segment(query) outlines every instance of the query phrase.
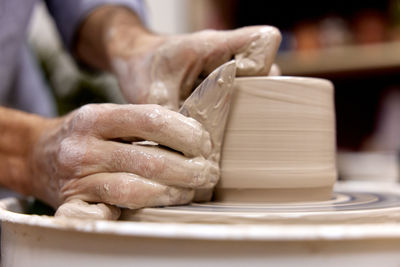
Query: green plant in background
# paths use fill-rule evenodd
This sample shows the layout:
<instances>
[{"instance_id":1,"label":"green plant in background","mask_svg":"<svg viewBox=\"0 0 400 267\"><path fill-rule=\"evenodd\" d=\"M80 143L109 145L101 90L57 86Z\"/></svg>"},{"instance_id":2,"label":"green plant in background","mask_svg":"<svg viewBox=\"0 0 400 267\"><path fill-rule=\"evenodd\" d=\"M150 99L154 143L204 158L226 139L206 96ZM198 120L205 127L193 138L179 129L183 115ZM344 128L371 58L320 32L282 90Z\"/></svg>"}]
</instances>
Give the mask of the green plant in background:
<instances>
[{"instance_id":1,"label":"green plant in background","mask_svg":"<svg viewBox=\"0 0 400 267\"><path fill-rule=\"evenodd\" d=\"M104 88L99 87L91 82L90 79L79 79L70 93L64 96L55 96L58 112L61 115L65 114L79 107L89 103L103 103L110 102L105 92L104 93Z\"/></svg>"},{"instance_id":2,"label":"green plant in background","mask_svg":"<svg viewBox=\"0 0 400 267\"><path fill-rule=\"evenodd\" d=\"M53 81L52 77L56 71L63 71L54 69L54 65L49 59L50 57L42 56L38 54L40 66L48 83L56 103L58 114L63 115L83 105L90 103L99 103L114 102L107 93L107 84L105 85L96 82L96 74L89 74L81 72L67 82L70 83L68 92L61 93L56 87L61 85Z\"/></svg>"}]
</instances>

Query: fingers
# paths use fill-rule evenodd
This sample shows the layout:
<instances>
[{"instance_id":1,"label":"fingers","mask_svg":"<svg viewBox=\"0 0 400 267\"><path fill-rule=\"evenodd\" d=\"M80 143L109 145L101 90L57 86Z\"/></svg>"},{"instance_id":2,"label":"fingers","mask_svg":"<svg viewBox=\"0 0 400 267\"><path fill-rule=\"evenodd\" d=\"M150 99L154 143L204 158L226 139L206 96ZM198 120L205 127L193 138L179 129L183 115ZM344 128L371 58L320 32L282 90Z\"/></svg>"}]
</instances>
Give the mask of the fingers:
<instances>
[{"instance_id":1,"label":"fingers","mask_svg":"<svg viewBox=\"0 0 400 267\"><path fill-rule=\"evenodd\" d=\"M235 56L237 67L237 76L264 75L268 75L270 69L278 50L281 39L281 34L277 28L269 26L255 26L251 27L246 27L231 31L225 32L226 36L227 42L232 52Z\"/></svg>"},{"instance_id":2,"label":"fingers","mask_svg":"<svg viewBox=\"0 0 400 267\"><path fill-rule=\"evenodd\" d=\"M270 69L278 49L281 39L280 31L274 27L268 26L252 26L230 31L204 31L192 35L193 46L197 47L199 59L203 62L203 71L206 75L210 73L219 66L234 57L238 68L237 72L237 76L263 75L267 75ZM189 81L193 83L194 78L190 77Z\"/></svg>"},{"instance_id":3,"label":"fingers","mask_svg":"<svg viewBox=\"0 0 400 267\"><path fill-rule=\"evenodd\" d=\"M211 151L211 142L209 134L200 123L193 119L184 116L178 113L156 105L121 105L106 104L102 105L90 105L80 109L80 113L84 109L94 109L90 112L98 114L95 121L90 128L94 134L103 139L111 139L133 137L156 142L180 152L188 156L195 156L202 155L206 158Z\"/></svg>"},{"instance_id":4,"label":"fingers","mask_svg":"<svg viewBox=\"0 0 400 267\"><path fill-rule=\"evenodd\" d=\"M178 153L161 148L157 146L148 146L133 144L134 145L114 142L105 142L99 141L92 144L92 148L89 148L88 156L89 160L85 162L83 175L99 172L121 172L134 173L140 176L166 185L177 186L187 188L200 188L214 186L217 182L219 175L219 169L217 163L206 160L201 157L191 158L187 158Z\"/></svg>"},{"instance_id":5,"label":"fingers","mask_svg":"<svg viewBox=\"0 0 400 267\"><path fill-rule=\"evenodd\" d=\"M252 26L230 31L204 31L186 35L167 37L158 37L129 58L115 58L111 60L114 72L118 78L123 93L128 101L135 103L156 103L177 110L179 103L179 96L187 97L200 73L210 74L215 68L235 57L237 64L237 76L267 75L271 66L279 45L281 38L279 31L275 28L270 26Z\"/></svg>"},{"instance_id":6,"label":"fingers","mask_svg":"<svg viewBox=\"0 0 400 267\"><path fill-rule=\"evenodd\" d=\"M63 195L69 200L78 199L89 202L101 202L133 209L148 207L173 205L188 204L193 198L194 194L194 190L174 187L164 185L146 179L134 174L124 173L98 173L82 178L69 181L62 190Z\"/></svg>"},{"instance_id":7,"label":"fingers","mask_svg":"<svg viewBox=\"0 0 400 267\"><path fill-rule=\"evenodd\" d=\"M86 219L94 219L113 220L117 220L119 217L121 212L119 208L111 205L101 203L95 204L90 204L79 199L73 199L67 202L66 202L59 207L56 212L55 216L58 217L81 218Z\"/></svg>"}]
</instances>

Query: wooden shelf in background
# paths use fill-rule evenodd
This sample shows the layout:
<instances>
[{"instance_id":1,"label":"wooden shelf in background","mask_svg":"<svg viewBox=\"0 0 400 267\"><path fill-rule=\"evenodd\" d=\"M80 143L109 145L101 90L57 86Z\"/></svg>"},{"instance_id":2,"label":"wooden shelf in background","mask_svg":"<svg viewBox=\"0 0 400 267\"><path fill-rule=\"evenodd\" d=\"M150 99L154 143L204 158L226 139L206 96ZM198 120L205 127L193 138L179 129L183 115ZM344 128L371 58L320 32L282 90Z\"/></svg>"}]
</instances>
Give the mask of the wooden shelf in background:
<instances>
[{"instance_id":1,"label":"wooden shelf in background","mask_svg":"<svg viewBox=\"0 0 400 267\"><path fill-rule=\"evenodd\" d=\"M339 73L386 70L385 69L400 68L400 42L388 42L386 43L367 45L358 45L329 48L312 51L301 52L297 51L282 52L278 54L276 61L282 70L283 75L305 75L309 76L316 75L333 75Z\"/></svg>"}]
</instances>

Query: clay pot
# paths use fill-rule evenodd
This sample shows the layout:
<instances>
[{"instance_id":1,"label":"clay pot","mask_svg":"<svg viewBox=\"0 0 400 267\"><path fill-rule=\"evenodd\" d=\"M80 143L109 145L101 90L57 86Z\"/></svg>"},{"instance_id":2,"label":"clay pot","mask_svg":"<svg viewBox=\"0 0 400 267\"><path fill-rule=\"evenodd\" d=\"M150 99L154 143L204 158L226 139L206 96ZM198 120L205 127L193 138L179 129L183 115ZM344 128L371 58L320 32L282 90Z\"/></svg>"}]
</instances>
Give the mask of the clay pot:
<instances>
[{"instance_id":1,"label":"clay pot","mask_svg":"<svg viewBox=\"0 0 400 267\"><path fill-rule=\"evenodd\" d=\"M331 199L332 188L337 176L335 156L336 148L334 103L332 83L325 79L279 76L281 77L259 77L239 78L235 80L235 90L228 120L222 152L221 169L221 178L215 193L215 200L220 201L256 202L275 201L317 201Z\"/></svg>"}]
</instances>

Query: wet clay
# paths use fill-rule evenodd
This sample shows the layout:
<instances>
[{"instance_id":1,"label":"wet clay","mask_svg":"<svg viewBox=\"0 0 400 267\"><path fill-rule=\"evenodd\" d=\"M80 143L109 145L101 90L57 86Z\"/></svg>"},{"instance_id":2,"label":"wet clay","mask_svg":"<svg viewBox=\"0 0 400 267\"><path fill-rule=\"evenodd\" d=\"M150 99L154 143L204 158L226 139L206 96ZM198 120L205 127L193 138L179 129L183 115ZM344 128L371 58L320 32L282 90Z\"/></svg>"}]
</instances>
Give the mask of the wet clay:
<instances>
[{"instance_id":1,"label":"wet clay","mask_svg":"<svg viewBox=\"0 0 400 267\"><path fill-rule=\"evenodd\" d=\"M308 201L325 200L331 197L332 187L337 178L335 155L336 150L335 131L335 118L333 102L333 86L329 81L321 79L293 77L253 77L249 78L236 78L231 110L227 124L221 159L221 178L215 193L216 200L223 201L279 201ZM272 190L277 190L278 194L274 194ZM310 194L304 194L308 189Z\"/></svg>"},{"instance_id":2,"label":"wet clay","mask_svg":"<svg viewBox=\"0 0 400 267\"><path fill-rule=\"evenodd\" d=\"M103 203L93 204L88 203L78 199L74 199L61 205L57 210L55 216L60 217L76 218L95 219L99 219L114 220L119 218L121 212L119 208L109 205Z\"/></svg>"},{"instance_id":3,"label":"wet clay","mask_svg":"<svg viewBox=\"0 0 400 267\"><path fill-rule=\"evenodd\" d=\"M235 59L237 63L237 76L249 76L257 74L260 75L267 75L269 72L278 49L281 39L280 32L276 28L272 27L262 27L251 35L251 41L245 49L241 52L235 55Z\"/></svg>"},{"instance_id":4,"label":"wet clay","mask_svg":"<svg viewBox=\"0 0 400 267\"><path fill-rule=\"evenodd\" d=\"M261 76L268 75L278 49L281 39L281 34L277 28L269 26L252 26L229 31L206 30L191 34L156 37L150 38L151 42L147 43L137 50L123 49L123 54L111 57L111 64L121 86L122 92L129 103L156 103L167 107L173 110L177 110L181 100L185 99L190 95L199 76L203 77L209 74L219 66L233 58L236 62L239 76Z\"/></svg>"},{"instance_id":5,"label":"wet clay","mask_svg":"<svg viewBox=\"0 0 400 267\"><path fill-rule=\"evenodd\" d=\"M269 225L278 224L282 225L299 224L322 225L327 224L331 225L338 224L356 224L387 223L398 223L400 219L399 211L400 195L399 187L391 183L348 182L342 183L338 182L335 186L334 194L329 200L321 201L300 201L272 203L268 202L257 202L216 201L204 203L194 203L184 206L144 209L133 213L126 210L122 211L121 220L128 220L154 222L160 222L220 224L238 224L251 225L262 224ZM268 194L274 191L265 190ZM298 192L293 194L298 196Z\"/></svg>"},{"instance_id":6,"label":"wet clay","mask_svg":"<svg viewBox=\"0 0 400 267\"><path fill-rule=\"evenodd\" d=\"M225 126L229 113L233 90L233 86L236 70L236 66L234 61L230 61L220 67L208 76L202 83L183 104L179 112L184 115L193 118L202 124L203 126L210 134L212 145L210 156L206 159L217 164L220 162L220 154L225 130ZM211 183L208 187L204 187L196 191L194 201L207 201L211 199L212 194L212 190L216 183Z\"/></svg>"},{"instance_id":7,"label":"wet clay","mask_svg":"<svg viewBox=\"0 0 400 267\"><path fill-rule=\"evenodd\" d=\"M56 126L42 136L34 151L35 158L45 158L49 160L36 162L34 170L38 177L33 190L34 194L55 208L59 207L56 216L79 217L77 216L109 219L118 216L110 205L97 204L91 205L86 203L102 203L131 208L139 208L153 206L187 204L193 199L194 189L214 186L219 179L219 169L215 161L204 159L211 156L212 148L210 135L198 121L157 105L126 105L101 104L97 105L87 105L56 122ZM127 140L149 140L148 144L116 142L109 141L120 138Z\"/></svg>"}]
</instances>

